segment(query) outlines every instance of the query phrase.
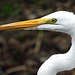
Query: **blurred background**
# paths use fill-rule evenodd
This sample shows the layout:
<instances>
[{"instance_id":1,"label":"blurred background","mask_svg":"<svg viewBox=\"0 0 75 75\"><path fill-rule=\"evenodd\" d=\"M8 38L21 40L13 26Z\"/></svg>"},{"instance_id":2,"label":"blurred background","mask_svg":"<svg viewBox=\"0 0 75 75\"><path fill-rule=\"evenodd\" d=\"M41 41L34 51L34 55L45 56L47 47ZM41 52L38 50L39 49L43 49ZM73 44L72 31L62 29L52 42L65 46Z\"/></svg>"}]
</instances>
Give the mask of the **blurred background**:
<instances>
[{"instance_id":1,"label":"blurred background","mask_svg":"<svg viewBox=\"0 0 75 75\"><path fill-rule=\"evenodd\" d=\"M57 32L51 31L27 31L21 30L13 31L7 30L9 31L0 31L0 75L37 75L37 73L38 69L43 62L51 56L51 55L60 53L64 53L68 51L71 45L71 37L69 35ZM22 21L37 18L39 18L46 15L51 13L55 11L63 10L70 11L75 13L75 0L0 0L0 25L8 23ZM56 75L75 75L75 71L74 69L70 71L62 72L61 72Z\"/></svg>"}]
</instances>

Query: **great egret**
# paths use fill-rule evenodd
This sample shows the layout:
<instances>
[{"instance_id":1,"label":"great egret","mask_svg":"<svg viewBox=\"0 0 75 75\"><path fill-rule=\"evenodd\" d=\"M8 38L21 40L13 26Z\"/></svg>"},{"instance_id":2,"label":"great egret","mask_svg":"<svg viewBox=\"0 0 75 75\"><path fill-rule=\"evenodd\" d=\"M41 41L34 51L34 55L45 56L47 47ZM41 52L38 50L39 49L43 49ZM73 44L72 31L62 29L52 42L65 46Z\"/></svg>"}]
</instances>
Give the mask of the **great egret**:
<instances>
[{"instance_id":1,"label":"great egret","mask_svg":"<svg viewBox=\"0 0 75 75\"><path fill-rule=\"evenodd\" d=\"M35 30L33 29L38 30L51 30L55 31L62 32L69 34L72 38L72 45L70 49L67 53L61 54L57 54L53 55L42 64L37 73L37 75L55 75L59 72L67 70L71 70L71 69L75 68L75 16L72 12L62 11L59 11L52 13L39 19L32 20L19 22L9 24L3 25L0 26L0 30L7 30L22 29L31 29Z\"/></svg>"}]
</instances>

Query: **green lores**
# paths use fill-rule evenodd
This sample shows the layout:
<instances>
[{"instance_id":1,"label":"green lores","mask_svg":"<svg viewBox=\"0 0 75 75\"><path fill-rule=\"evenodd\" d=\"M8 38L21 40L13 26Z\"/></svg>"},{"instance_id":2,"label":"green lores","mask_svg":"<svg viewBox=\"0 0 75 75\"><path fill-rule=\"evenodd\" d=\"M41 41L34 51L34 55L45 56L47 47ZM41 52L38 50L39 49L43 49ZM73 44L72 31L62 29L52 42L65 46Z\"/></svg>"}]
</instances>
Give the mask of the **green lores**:
<instances>
[{"instance_id":1,"label":"green lores","mask_svg":"<svg viewBox=\"0 0 75 75\"><path fill-rule=\"evenodd\" d=\"M54 24L58 21L57 20L56 18L50 18L52 19L48 19L46 22L46 24Z\"/></svg>"}]
</instances>

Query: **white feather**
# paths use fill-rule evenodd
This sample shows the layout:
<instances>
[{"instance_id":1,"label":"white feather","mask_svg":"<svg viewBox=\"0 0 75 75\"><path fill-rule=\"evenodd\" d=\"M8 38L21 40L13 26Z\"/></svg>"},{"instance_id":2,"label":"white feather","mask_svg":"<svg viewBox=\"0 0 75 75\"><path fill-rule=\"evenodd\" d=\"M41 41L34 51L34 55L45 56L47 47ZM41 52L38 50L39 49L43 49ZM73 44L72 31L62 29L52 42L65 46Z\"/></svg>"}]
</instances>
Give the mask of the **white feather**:
<instances>
[{"instance_id":1,"label":"white feather","mask_svg":"<svg viewBox=\"0 0 75 75\"><path fill-rule=\"evenodd\" d=\"M71 70L71 69L75 68L75 16L72 12L62 11L57 11L59 12L55 12L46 16L42 17L43 18L50 18L48 19L52 18L56 18L57 19L57 23L56 21L55 25L49 24L45 24L38 26L38 30L51 30L55 31L62 32L69 34L72 38L72 45L70 49L67 53L63 54L59 54L53 55L42 64L37 73L37 75L55 75L59 72L67 70Z\"/></svg>"}]
</instances>

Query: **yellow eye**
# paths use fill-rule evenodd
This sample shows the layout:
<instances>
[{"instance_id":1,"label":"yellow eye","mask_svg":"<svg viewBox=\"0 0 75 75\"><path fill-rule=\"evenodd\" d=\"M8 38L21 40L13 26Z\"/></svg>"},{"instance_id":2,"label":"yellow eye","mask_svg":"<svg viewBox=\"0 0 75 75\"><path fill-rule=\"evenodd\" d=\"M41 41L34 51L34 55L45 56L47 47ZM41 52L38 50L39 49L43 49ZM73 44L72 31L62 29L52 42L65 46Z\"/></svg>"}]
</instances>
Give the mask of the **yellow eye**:
<instances>
[{"instance_id":1,"label":"yellow eye","mask_svg":"<svg viewBox=\"0 0 75 75\"><path fill-rule=\"evenodd\" d=\"M46 24L54 24L58 21L57 20L56 18L52 18L48 20L47 19Z\"/></svg>"},{"instance_id":2,"label":"yellow eye","mask_svg":"<svg viewBox=\"0 0 75 75\"><path fill-rule=\"evenodd\" d=\"M54 23L58 21L57 20L56 18L52 18L52 22Z\"/></svg>"}]
</instances>

